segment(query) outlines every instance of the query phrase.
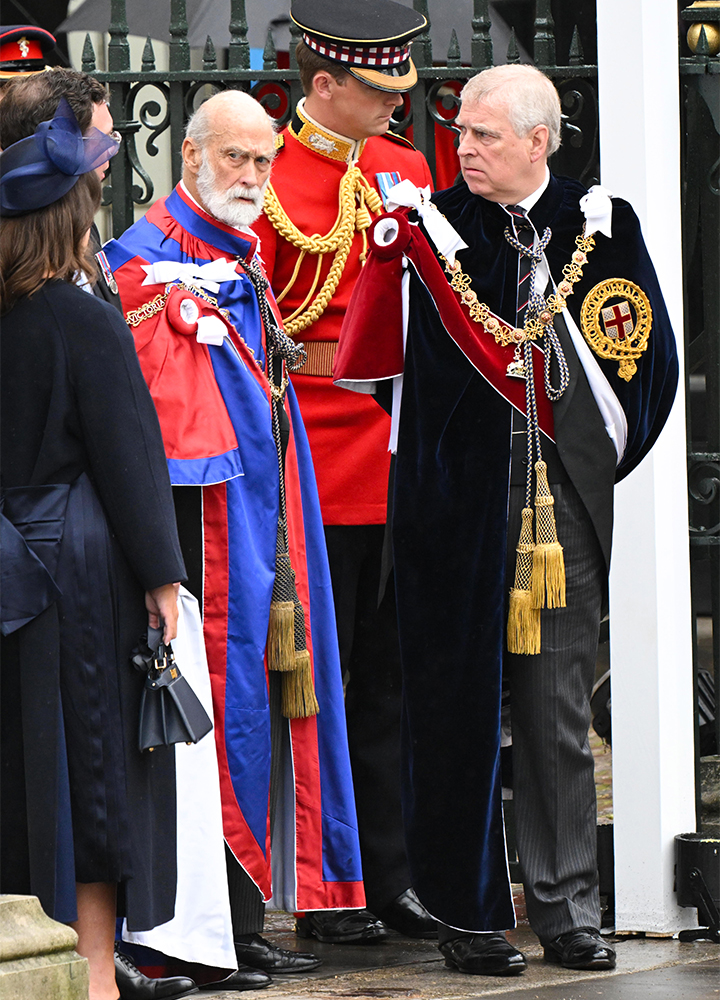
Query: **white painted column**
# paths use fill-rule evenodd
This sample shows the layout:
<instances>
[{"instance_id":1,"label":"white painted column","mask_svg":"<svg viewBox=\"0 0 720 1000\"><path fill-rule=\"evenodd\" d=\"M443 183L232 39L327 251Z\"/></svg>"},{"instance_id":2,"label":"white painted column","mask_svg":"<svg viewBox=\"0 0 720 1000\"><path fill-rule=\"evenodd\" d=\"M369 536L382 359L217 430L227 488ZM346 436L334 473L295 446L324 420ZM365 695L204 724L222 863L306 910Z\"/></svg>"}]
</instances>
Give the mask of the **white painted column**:
<instances>
[{"instance_id":1,"label":"white painted column","mask_svg":"<svg viewBox=\"0 0 720 1000\"><path fill-rule=\"evenodd\" d=\"M616 195L630 200L639 217L679 342L681 365L680 388L670 420L653 451L616 490L615 526L610 587L616 919L617 930L669 934L696 923L696 910L678 908L673 890L674 835L695 830L691 634L684 389L682 370L682 282L681 261L677 5L675 0L600 0L597 6L600 115L601 182Z\"/></svg>"}]
</instances>

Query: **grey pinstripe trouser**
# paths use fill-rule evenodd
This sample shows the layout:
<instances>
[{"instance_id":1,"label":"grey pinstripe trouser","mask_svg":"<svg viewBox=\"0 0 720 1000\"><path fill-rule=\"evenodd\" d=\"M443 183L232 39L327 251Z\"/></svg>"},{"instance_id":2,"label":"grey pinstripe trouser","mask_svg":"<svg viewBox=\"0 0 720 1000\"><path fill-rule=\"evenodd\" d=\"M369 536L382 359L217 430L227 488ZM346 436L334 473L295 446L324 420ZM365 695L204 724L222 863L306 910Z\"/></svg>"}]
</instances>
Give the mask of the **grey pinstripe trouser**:
<instances>
[{"instance_id":1,"label":"grey pinstripe trouser","mask_svg":"<svg viewBox=\"0 0 720 1000\"><path fill-rule=\"evenodd\" d=\"M590 719L589 699L594 679L601 609L606 586L605 564L595 532L575 488L567 482L553 485L558 536L564 549L567 585L567 608L542 611L542 652L536 656L505 655L504 671L510 683L514 797L518 856L522 867L529 923L542 942L577 927L600 927L596 845L596 805L593 758L587 738ZM508 551L508 587L512 584L521 510L524 505L524 486L512 486L510 492Z\"/></svg>"}]
</instances>

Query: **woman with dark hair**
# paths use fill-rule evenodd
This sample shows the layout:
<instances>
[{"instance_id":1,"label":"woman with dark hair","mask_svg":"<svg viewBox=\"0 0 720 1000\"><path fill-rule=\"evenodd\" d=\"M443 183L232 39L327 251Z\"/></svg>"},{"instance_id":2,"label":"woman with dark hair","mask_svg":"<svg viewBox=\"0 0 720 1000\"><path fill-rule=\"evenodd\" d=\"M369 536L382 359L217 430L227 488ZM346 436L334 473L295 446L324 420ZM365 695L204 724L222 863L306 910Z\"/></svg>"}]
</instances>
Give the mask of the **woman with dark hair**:
<instances>
[{"instance_id":1,"label":"woman with dark hair","mask_svg":"<svg viewBox=\"0 0 720 1000\"><path fill-rule=\"evenodd\" d=\"M143 754L138 750L138 718L143 679L129 659L147 626L163 627L166 642L176 635L178 582L185 578L159 425L128 329L116 311L75 283L95 270L87 248L88 232L100 200L100 183L93 170L116 152L115 140L91 127L84 137L68 104L62 101L54 118L0 154L0 270L2 394L2 705L0 892L37 894L47 914L76 928L79 952L90 960L90 1000L117 1000L113 947L116 911L126 916L131 929L149 929L173 917L176 873L174 753L170 747Z\"/></svg>"}]
</instances>

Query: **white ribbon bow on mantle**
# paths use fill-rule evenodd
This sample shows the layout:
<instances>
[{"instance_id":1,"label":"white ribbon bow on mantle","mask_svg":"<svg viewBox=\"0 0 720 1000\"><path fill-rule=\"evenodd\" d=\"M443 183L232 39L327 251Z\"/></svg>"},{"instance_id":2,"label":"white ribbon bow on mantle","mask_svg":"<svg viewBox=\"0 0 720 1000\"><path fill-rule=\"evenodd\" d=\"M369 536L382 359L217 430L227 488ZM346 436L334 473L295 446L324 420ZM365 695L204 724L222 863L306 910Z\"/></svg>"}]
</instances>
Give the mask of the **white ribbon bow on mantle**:
<instances>
[{"instance_id":1,"label":"white ribbon bow on mantle","mask_svg":"<svg viewBox=\"0 0 720 1000\"><path fill-rule=\"evenodd\" d=\"M185 263L169 260L141 266L147 275L142 285L157 284L167 284L179 280L186 284L203 288L211 292L219 292L222 281L239 280L242 276L237 273L235 263L222 258L201 265L189 262Z\"/></svg>"},{"instance_id":2,"label":"white ribbon bow on mantle","mask_svg":"<svg viewBox=\"0 0 720 1000\"><path fill-rule=\"evenodd\" d=\"M407 179L389 189L387 200L387 209L392 211L399 207L411 207L417 211L428 234L439 252L450 261L454 262L456 252L468 246L451 225L430 200L431 192L429 187L420 189Z\"/></svg>"}]
</instances>

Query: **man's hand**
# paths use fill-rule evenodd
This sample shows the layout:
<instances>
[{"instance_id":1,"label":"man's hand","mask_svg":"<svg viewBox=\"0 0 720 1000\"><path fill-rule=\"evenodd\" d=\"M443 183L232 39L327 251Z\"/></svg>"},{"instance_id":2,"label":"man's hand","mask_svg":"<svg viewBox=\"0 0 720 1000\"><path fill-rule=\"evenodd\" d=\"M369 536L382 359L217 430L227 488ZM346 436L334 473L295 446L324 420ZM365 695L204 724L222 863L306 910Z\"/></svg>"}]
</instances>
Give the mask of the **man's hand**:
<instances>
[{"instance_id":1,"label":"man's hand","mask_svg":"<svg viewBox=\"0 0 720 1000\"><path fill-rule=\"evenodd\" d=\"M145 604L148 611L148 619L150 627L157 628L164 624L163 642L167 644L173 640L177 634L178 609L177 601L180 583L166 584L146 592L145 599Z\"/></svg>"}]
</instances>

